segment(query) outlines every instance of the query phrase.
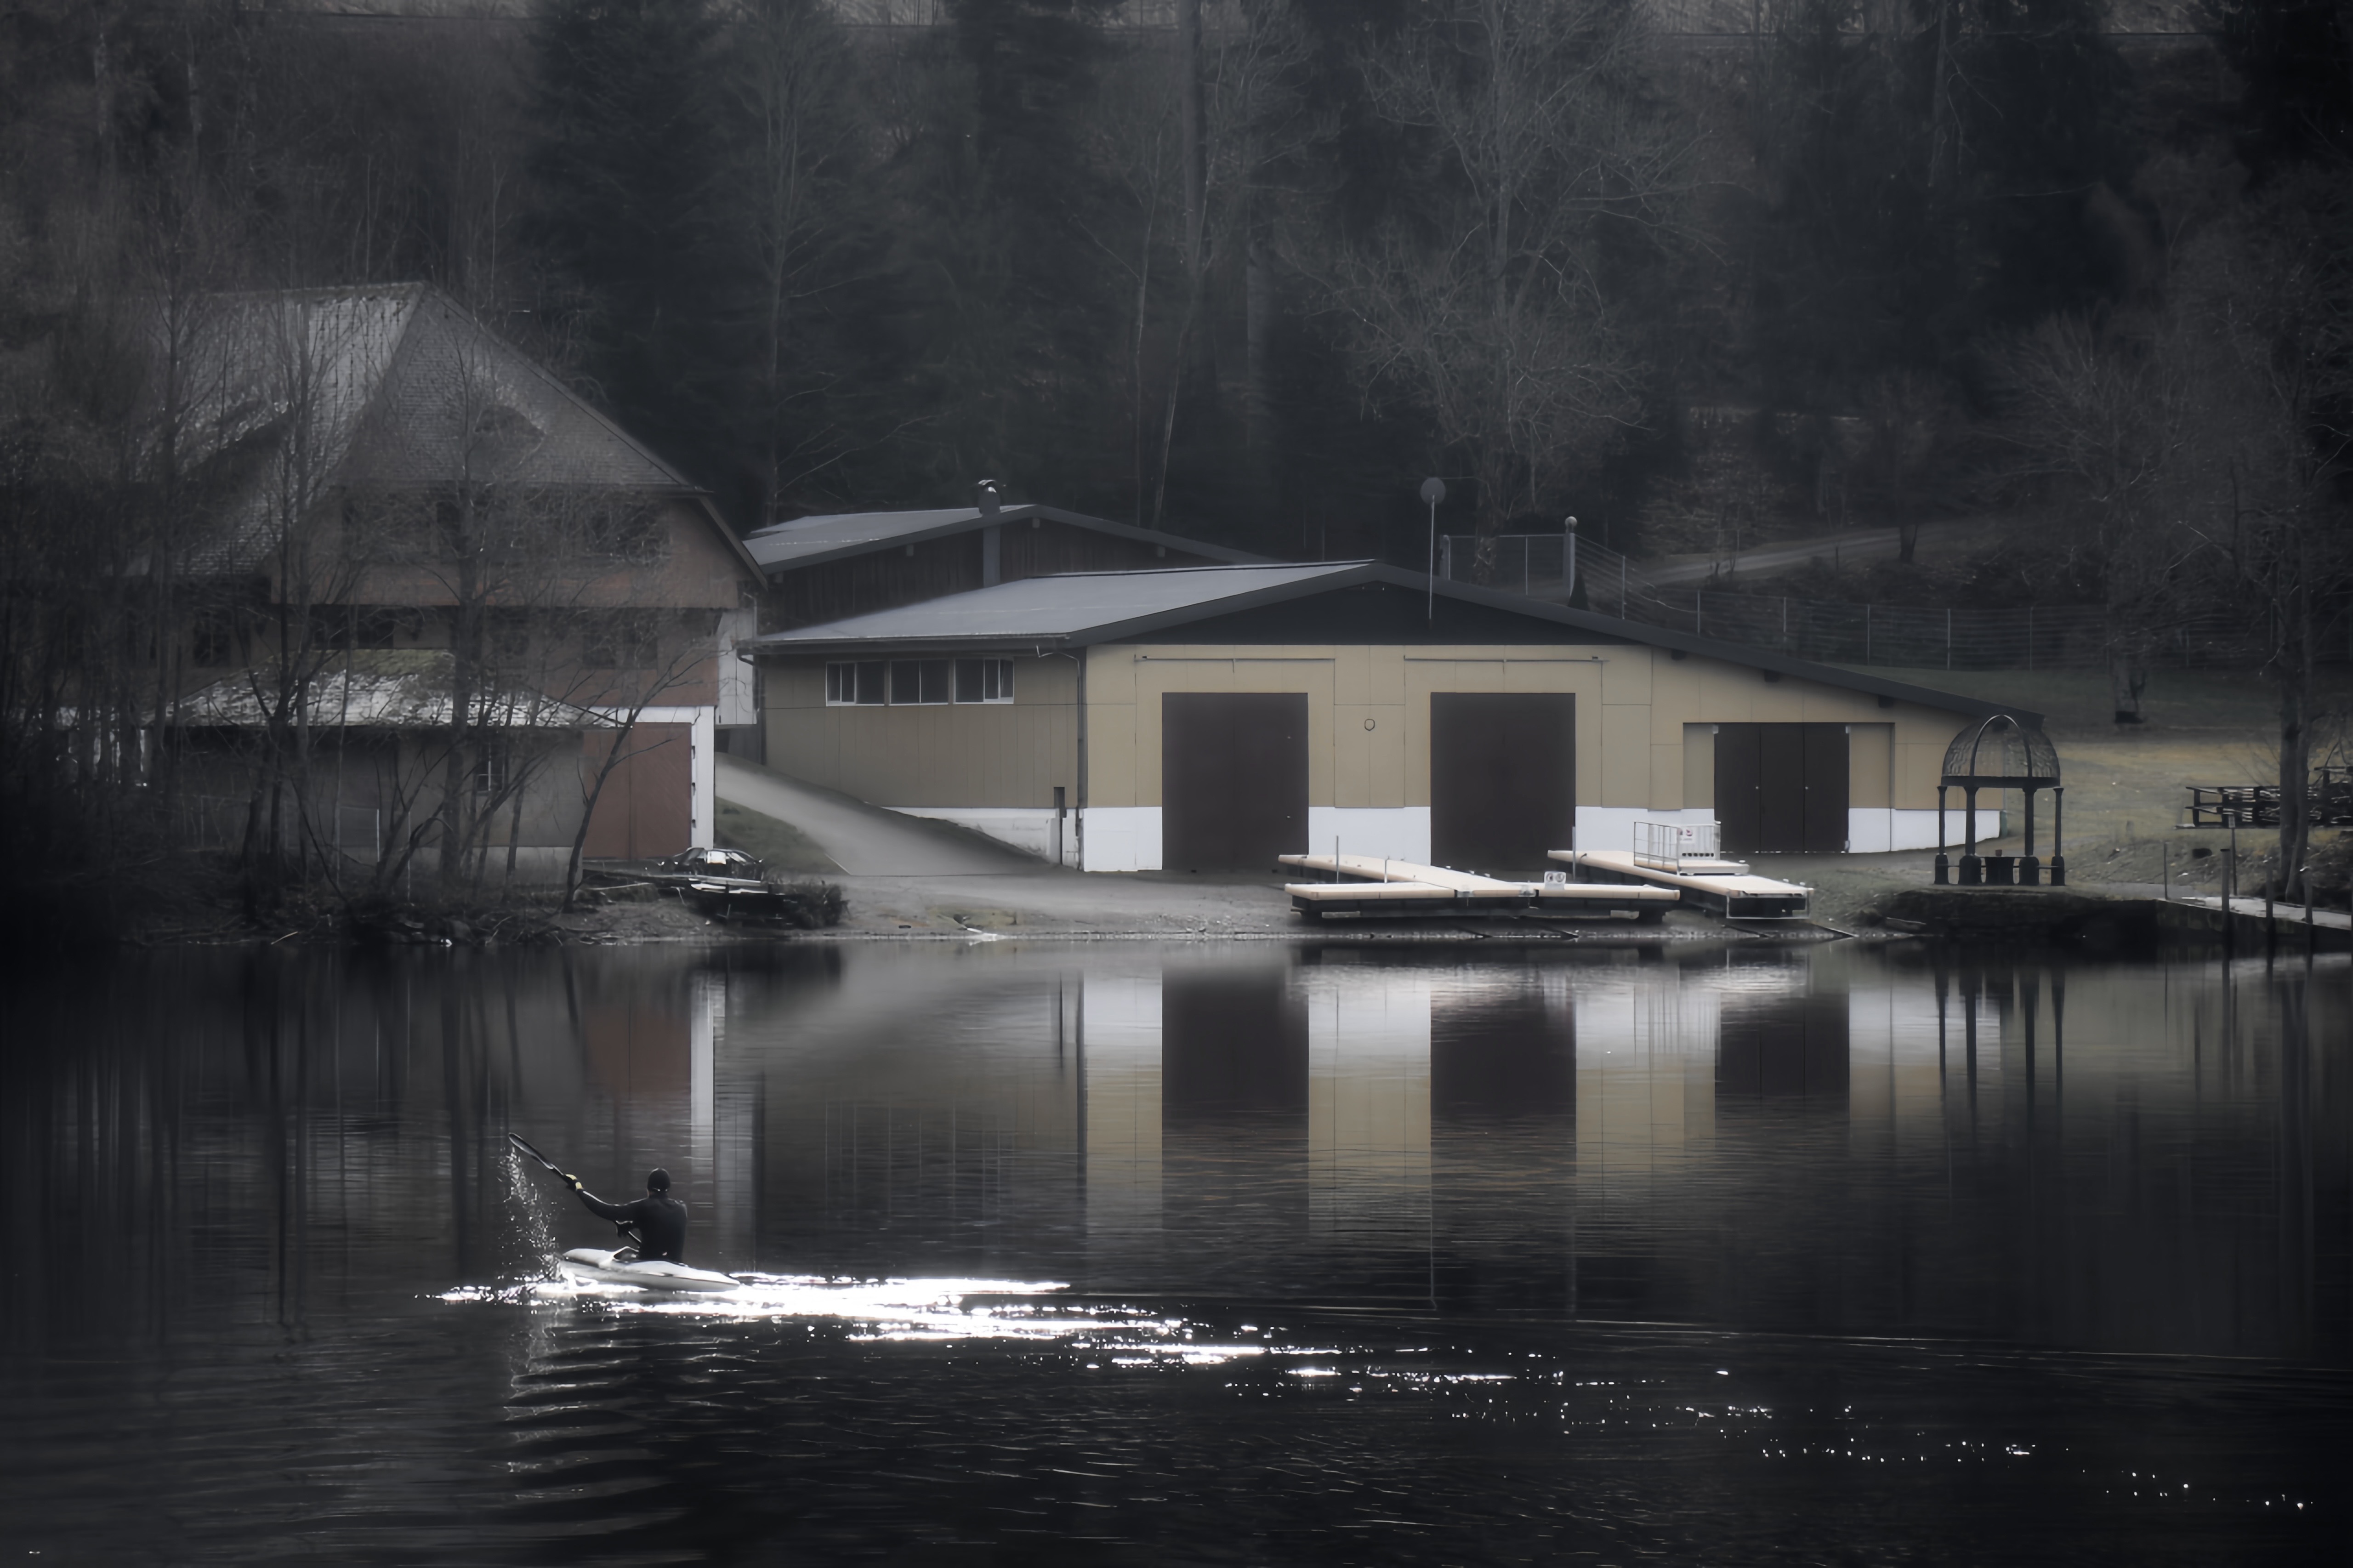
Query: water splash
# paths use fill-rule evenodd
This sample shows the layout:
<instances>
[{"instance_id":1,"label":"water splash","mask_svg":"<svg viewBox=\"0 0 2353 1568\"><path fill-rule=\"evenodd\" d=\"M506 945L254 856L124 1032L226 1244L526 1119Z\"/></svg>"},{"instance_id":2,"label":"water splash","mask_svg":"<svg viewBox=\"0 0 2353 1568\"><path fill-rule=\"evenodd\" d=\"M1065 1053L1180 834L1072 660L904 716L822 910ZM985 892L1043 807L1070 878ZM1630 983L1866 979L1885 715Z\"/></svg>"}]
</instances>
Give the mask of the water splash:
<instances>
[{"instance_id":1,"label":"water splash","mask_svg":"<svg viewBox=\"0 0 2353 1568\"><path fill-rule=\"evenodd\" d=\"M509 1288L468 1287L441 1294L446 1302L522 1306L584 1305L615 1312L724 1321L789 1321L841 1324L854 1342L1024 1341L1061 1342L1077 1351L1104 1352L1118 1364L1168 1363L1208 1365L1267 1354L1276 1347L1204 1337L1202 1327L1153 1311L1050 1300L1066 1287L1060 1283L952 1278L865 1280L747 1273L735 1291L686 1297L573 1277Z\"/></svg>"},{"instance_id":2,"label":"water splash","mask_svg":"<svg viewBox=\"0 0 2353 1568\"><path fill-rule=\"evenodd\" d=\"M505 1162L507 1174L506 1212L512 1229L525 1255L519 1278L537 1281L559 1281L565 1278L556 1258L555 1228L551 1201L517 1150L510 1146Z\"/></svg>"}]
</instances>

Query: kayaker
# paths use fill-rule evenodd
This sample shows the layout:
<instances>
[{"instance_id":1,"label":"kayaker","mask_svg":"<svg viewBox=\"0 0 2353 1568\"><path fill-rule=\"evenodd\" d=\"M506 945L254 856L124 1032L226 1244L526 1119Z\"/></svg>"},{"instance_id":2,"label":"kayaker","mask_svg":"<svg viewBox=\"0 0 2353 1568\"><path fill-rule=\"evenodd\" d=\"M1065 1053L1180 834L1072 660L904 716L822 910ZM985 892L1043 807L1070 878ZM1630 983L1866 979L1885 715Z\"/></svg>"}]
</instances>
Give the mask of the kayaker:
<instances>
[{"instance_id":1,"label":"kayaker","mask_svg":"<svg viewBox=\"0 0 2353 1568\"><path fill-rule=\"evenodd\" d=\"M606 1219L633 1228L638 1238L638 1255L640 1261L660 1260L684 1264L683 1249L687 1223L688 1206L670 1195L670 1177L667 1171L658 1167L646 1177L647 1196L628 1205L609 1203L587 1192L575 1175L564 1177L589 1211Z\"/></svg>"}]
</instances>

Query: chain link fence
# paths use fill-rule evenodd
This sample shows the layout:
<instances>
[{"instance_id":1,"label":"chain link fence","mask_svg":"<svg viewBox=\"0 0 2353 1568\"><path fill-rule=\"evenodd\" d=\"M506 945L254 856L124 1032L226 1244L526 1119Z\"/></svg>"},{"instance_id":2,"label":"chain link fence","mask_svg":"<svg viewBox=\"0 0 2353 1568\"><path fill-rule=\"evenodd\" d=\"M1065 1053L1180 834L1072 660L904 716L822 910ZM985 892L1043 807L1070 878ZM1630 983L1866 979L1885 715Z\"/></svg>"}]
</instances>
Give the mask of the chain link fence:
<instances>
[{"instance_id":1,"label":"chain link fence","mask_svg":"<svg viewBox=\"0 0 2353 1568\"><path fill-rule=\"evenodd\" d=\"M2053 605L1925 607L1870 605L1649 584L1640 564L1604 545L1577 541L1574 575L1593 612L1820 662L1958 670L2105 668L2111 656L2105 615L2098 606ZM2265 658L2272 642L2265 626L2219 612L2184 618L2139 653L2145 663L2172 667L2244 666ZM1491 586L1559 604L1572 597L1568 537L1556 533L1500 536ZM1439 576L1470 582L1475 537L1450 534L1440 539ZM2341 634L2328 638L2322 656L2333 663L2353 655Z\"/></svg>"}]
</instances>

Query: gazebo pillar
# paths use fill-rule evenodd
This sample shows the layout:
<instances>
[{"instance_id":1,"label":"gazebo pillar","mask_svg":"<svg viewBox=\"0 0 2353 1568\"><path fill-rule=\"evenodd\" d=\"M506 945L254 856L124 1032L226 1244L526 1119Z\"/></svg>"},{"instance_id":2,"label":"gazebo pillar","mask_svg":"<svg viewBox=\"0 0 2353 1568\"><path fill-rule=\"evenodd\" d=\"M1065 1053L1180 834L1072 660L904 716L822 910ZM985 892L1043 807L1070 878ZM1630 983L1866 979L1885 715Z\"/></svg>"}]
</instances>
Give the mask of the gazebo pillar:
<instances>
[{"instance_id":1,"label":"gazebo pillar","mask_svg":"<svg viewBox=\"0 0 2353 1568\"><path fill-rule=\"evenodd\" d=\"M2053 798L2052 852L2050 869L2050 885L2055 887L2065 886L2065 863L2063 856L2063 786L2054 785L2052 789Z\"/></svg>"},{"instance_id":2,"label":"gazebo pillar","mask_svg":"<svg viewBox=\"0 0 2353 1568\"><path fill-rule=\"evenodd\" d=\"M2023 887L2039 885L2040 862L2034 852L2034 815L2033 799L2037 790L2031 785L2022 791L2023 802L2023 843L2018 868L2017 882Z\"/></svg>"},{"instance_id":3,"label":"gazebo pillar","mask_svg":"<svg viewBox=\"0 0 2353 1568\"><path fill-rule=\"evenodd\" d=\"M1979 886L1983 884L1983 864L1976 850L1975 837L1977 808L1977 786L1964 785L1965 851L1959 868L1958 884L1964 886Z\"/></svg>"},{"instance_id":4,"label":"gazebo pillar","mask_svg":"<svg viewBox=\"0 0 2353 1568\"><path fill-rule=\"evenodd\" d=\"M1935 885L1948 885L1950 879L1950 862L1947 852L1946 815L1947 786L1940 783L1937 788L1937 840L1933 879Z\"/></svg>"}]
</instances>

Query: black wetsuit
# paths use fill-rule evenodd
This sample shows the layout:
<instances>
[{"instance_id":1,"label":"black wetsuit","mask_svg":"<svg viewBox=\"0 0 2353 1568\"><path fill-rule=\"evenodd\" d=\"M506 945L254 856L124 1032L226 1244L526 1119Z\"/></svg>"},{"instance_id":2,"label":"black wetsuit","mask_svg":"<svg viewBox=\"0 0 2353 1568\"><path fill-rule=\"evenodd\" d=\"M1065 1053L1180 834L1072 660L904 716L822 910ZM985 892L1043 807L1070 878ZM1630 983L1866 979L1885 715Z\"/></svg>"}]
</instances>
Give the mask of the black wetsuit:
<instances>
[{"instance_id":1,"label":"black wetsuit","mask_svg":"<svg viewBox=\"0 0 2353 1568\"><path fill-rule=\"evenodd\" d=\"M620 1205L603 1201L575 1184L575 1189L586 1207L601 1217L633 1227L639 1239L639 1260L665 1260L682 1264L688 1206L665 1193L651 1193L631 1204Z\"/></svg>"}]
</instances>

